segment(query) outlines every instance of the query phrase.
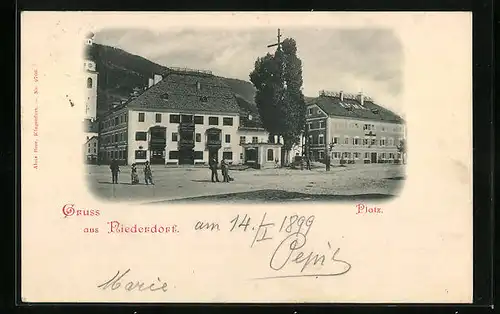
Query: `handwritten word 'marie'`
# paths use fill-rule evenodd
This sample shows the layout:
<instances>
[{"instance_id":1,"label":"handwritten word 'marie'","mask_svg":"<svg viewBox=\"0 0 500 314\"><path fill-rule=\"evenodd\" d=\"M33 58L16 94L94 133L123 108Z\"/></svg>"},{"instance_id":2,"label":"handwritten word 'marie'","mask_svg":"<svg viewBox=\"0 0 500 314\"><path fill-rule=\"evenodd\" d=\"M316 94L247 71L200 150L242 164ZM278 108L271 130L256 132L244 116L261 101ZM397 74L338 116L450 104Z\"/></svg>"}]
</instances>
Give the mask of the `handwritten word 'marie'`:
<instances>
[{"instance_id":1,"label":"handwritten word 'marie'","mask_svg":"<svg viewBox=\"0 0 500 314\"><path fill-rule=\"evenodd\" d=\"M154 291L167 292L168 290L168 284L160 279L160 277L157 277L157 281L154 281L148 285L145 284L145 282L139 280L135 281L128 281L123 288L127 291L149 291L156 292ZM127 269L125 272L121 273L118 271L115 276L110 279L102 284L98 285L97 287L103 290L109 289L116 290L120 288L124 282L124 277L129 274L131 270Z\"/></svg>"}]
</instances>

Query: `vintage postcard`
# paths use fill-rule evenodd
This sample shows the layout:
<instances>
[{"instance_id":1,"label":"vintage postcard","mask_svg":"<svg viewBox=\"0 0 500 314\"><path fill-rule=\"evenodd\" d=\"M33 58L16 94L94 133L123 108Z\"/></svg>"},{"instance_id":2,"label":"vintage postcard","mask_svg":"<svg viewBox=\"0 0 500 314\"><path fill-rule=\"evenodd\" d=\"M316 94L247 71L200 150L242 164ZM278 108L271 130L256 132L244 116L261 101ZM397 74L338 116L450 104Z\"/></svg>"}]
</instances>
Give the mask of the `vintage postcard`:
<instances>
[{"instance_id":1,"label":"vintage postcard","mask_svg":"<svg viewBox=\"0 0 500 314\"><path fill-rule=\"evenodd\" d=\"M470 13L260 12L23 12L21 16L21 127L22 131L21 286L23 302L185 302L472 303L472 30Z\"/></svg>"}]
</instances>

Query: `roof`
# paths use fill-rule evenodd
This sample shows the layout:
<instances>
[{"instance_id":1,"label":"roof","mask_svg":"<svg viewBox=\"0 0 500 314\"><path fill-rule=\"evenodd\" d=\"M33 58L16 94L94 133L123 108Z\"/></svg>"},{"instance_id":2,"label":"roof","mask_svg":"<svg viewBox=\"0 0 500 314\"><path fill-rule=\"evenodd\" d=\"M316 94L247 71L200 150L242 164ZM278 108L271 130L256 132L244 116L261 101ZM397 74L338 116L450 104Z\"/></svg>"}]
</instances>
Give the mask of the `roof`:
<instances>
[{"instance_id":1,"label":"roof","mask_svg":"<svg viewBox=\"0 0 500 314\"><path fill-rule=\"evenodd\" d=\"M308 103L308 105L315 104L330 116L337 116L354 118L378 121L382 121L400 123L404 123L404 120L400 116L389 110L379 105L375 104L373 100L369 99L363 101L363 106L361 107L361 102L356 99L344 98L343 102L338 96L319 95L321 96L311 99Z\"/></svg>"},{"instance_id":2,"label":"roof","mask_svg":"<svg viewBox=\"0 0 500 314\"><path fill-rule=\"evenodd\" d=\"M262 122L259 115L258 110L255 104L252 104L248 102L239 95L235 95L237 103L239 107L240 119L240 127L258 128L262 128Z\"/></svg>"},{"instance_id":3,"label":"roof","mask_svg":"<svg viewBox=\"0 0 500 314\"><path fill-rule=\"evenodd\" d=\"M156 109L183 111L210 112L239 113L239 107L233 93L228 85L221 79L210 74L199 72L194 72L168 71L163 77L161 81L146 90L136 98L128 102L126 106L133 109ZM206 102L202 102L201 97L206 97ZM196 89L199 82L200 90Z\"/></svg>"},{"instance_id":4,"label":"roof","mask_svg":"<svg viewBox=\"0 0 500 314\"><path fill-rule=\"evenodd\" d=\"M98 131L99 125L97 120L91 121L93 120L88 119L84 119L83 123L84 131L84 132L89 133L98 133Z\"/></svg>"}]
</instances>

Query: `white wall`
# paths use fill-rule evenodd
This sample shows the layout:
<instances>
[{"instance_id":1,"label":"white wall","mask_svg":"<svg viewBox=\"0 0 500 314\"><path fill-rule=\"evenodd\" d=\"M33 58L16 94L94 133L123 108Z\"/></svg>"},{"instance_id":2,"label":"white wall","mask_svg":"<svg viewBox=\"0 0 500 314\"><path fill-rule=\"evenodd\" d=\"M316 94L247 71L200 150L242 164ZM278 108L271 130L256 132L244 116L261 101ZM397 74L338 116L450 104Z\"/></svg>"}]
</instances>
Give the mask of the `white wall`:
<instances>
[{"instance_id":1,"label":"white wall","mask_svg":"<svg viewBox=\"0 0 500 314\"><path fill-rule=\"evenodd\" d=\"M86 118L95 119L97 115L97 84L98 74L93 72L86 72L84 77L84 81L82 85L85 87L85 95L84 93L85 101L85 106L84 111L88 107L88 111L84 112ZM92 87L87 89L87 82L88 78L92 78Z\"/></svg>"},{"instance_id":2,"label":"white wall","mask_svg":"<svg viewBox=\"0 0 500 314\"><path fill-rule=\"evenodd\" d=\"M169 151L178 151L178 142L172 142L172 133L179 133L179 123L170 123L170 114L182 114L177 112L164 112L140 111L135 109L129 111L128 122L128 141L129 145L128 156L129 163L135 162L135 150L139 150L139 146L143 146L143 149L148 149L149 133L146 141L135 141L135 135L137 131L148 132L150 127L157 126L161 126L166 127L166 162L171 163L178 161L175 159L169 159ZM218 158L221 160L223 155L223 151L233 151L233 163L239 162L239 153L241 149L239 145L239 137L237 132L239 125L239 116L228 114L223 115L219 114L195 114L195 116L204 116L204 124L195 124L195 144L194 151L203 151L203 160L195 160L195 162L203 161L208 163L208 151L206 147L206 130L210 128L216 128L221 129L221 147ZM233 126L228 126L223 125L223 117L233 117ZM209 117L219 117L219 125L209 125ZM145 118L144 122L138 122L139 113L145 113ZM157 123L155 118L157 113L162 115L161 123ZM196 142L196 133L201 134L201 142ZM230 135L230 143L225 143L225 134ZM150 157L149 150L146 157L148 161ZM187 115L192 113L183 113Z\"/></svg>"},{"instance_id":3,"label":"white wall","mask_svg":"<svg viewBox=\"0 0 500 314\"><path fill-rule=\"evenodd\" d=\"M388 155L389 153L393 154L397 152L397 146L400 138L404 138L404 125L396 123L356 119L347 119L339 117L337 118L330 118L328 123L329 129L327 138L328 144L335 137L339 137L339 142L332 151L331 159L339 159L334 156L336 152L343 153L361 153L360 161L363 161L365 153L372 154L370 153L384 154ZM367 137L364 135L370 131L364 129L364 124L369 124L375 126L371 131L377 135L374 137ZM363 145L363 141L366 137L368 140L375 139L378 145ZM355 145L351 142L353 138L359 138L359 145ZM345 138L348 138L349 144L344 144ZM385 140L385 144L381 145L381 140Z\"/></svg>"}]
</instances>

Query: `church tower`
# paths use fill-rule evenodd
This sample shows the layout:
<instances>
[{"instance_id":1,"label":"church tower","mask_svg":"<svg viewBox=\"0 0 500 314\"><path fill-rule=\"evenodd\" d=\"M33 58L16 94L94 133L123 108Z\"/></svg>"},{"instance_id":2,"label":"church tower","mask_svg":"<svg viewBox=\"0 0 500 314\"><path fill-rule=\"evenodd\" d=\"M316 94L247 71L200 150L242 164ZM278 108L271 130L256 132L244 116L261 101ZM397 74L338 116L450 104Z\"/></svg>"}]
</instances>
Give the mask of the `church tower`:
<instances>
[{"instance_id":1,"label":"church tower","mask_svg":"<svg viewBox=\"0 0 500 314\"><path fill-rule=\"evenodd\" d=\"M85 81L85 118L94 121L97 117L97 84L98 74L96 70L96 65L94 61L90 60L91 58L87 52L92 48L94 38L94 34L91 33L85 37L85 54L84 67L85 73L84 77Z\"/></svg>"}]
</instances>

